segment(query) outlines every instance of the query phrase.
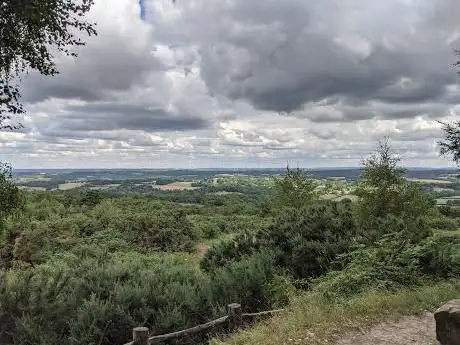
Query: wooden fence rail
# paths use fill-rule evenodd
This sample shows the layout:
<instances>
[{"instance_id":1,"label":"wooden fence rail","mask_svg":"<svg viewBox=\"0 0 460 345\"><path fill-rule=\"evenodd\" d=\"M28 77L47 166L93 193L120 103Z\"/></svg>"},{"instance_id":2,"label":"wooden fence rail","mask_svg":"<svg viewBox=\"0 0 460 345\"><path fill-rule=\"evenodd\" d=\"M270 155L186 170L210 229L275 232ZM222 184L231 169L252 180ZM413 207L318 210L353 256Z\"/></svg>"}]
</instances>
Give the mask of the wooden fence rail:
<instances>
[{"instance_id":1,"label":"wooden fence rail","mask_svg":"<svg viewBox=\"0 0 460 345\"><path fill-rule=\"evenodd\" d=\"M133 329L133 341L123 345L152 345L171 339L196 333L202 332L218 325L228 323L230 331L234 331L243 325L245 319L248 319L267 316L286 311L286 309L281 309L266 311L255 313L242 313L241 304L233 303L227 306L227 315L212 321L186 329L166 334L149 337L149 329L146 327L137 327Z\"/></svg>"}]
</instances>

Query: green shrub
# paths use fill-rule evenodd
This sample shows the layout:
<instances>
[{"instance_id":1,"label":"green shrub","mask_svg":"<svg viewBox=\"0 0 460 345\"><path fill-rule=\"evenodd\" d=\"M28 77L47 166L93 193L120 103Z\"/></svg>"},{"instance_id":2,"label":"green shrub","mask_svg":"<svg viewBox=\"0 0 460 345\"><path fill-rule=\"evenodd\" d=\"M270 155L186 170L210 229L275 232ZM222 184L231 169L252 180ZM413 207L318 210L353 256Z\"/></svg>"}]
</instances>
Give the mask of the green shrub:
<instances>
[{"instance_id":1,"label":"green shrub","mask_svg":"<svg viewBox=\"0 0 460 345\"><path fill-rule=\"evenodd\" d=\"M422 273L426 275L443 278L460 277L460 237L457 235L435 234L435 235L427 239L421 250L420 256L420 261Z\"/></svg>"},{"instance_id":2,"label":"green shrub","mask_svg":"<svg viewBox=\"0 0 460 345\"><path fill-rule=\"evenodd\" d=\"M224 314L226 304L233 302L242 303L246 310L262 309L283 300L282 291L274 291L274 284L268 285L275 275L276 270L270 255L258 254L216 270L211 277L203 273L193 265L179 260L177 256L156 255L150 256L134 252L112 253L102 248L95 247L90 251L75 253L64 253L57 255L46 263L24 271L5 273L1 280L0 297L0 343L49 345L61 344L63 339L69 339L70 343L75 345L123 343L129 341L131 327L147 324L155 335L195 325ZM276 296L276 302L269 299Z\"/></svg>"},{"instance_id":3,"label":"green shrub","mask_svg":"<svg viewBox=\"0 0 460 345\"><path fill-rule=\"evenodd\" d=\"M454 218L460 218L460 208L456 207L453 207L449 205L442 205L438 207L439 212L443 215L447 217Z\"/></svg>"},{"instance_id":4,"label":"green shrub","mask_svg":"<svg viewBox=\"0 0 460 345\"><path fill-rule=\"evenodd\" d=\"M222 243L209 251L202 260L202 267L208 271L221 266L229 262L237 261L246 256L263 249L272 253L278 266L285 269L296 278L308 278L320 276L329 270L337 264L337 256L349 251L354 242L357 230L354 221L351 203L324 202L313 204L300 209L290 208L282 209L272 224L254 234L249 232L241 234L231 241Z\"/></svg>"},{"instance_id":5,"label":"green shrub","mask_svg":"<svg viewBox=\"0 0 460 345\"><path fill-rule=\"evenodd\" d=\"M225 266L212 271L211 278L213 282L212 290L212 294L218 298L222 305L226 301L234 301L242 304L246 310L263 310L272 305L268 291L268 284L280 270L275 266L271 253L264 252L260 252L246 257L239 261L232 262Z\"/></svg>"},{"instance_id":6,"label":"green shrub","mask_svg":"<svg viewBox=\"0 0 460 345\"><path fill-rule=\"evenodd\" d=\"M3 225L7 217L15 211L19 209L23 206L24 201L23 196L19 189L14 183L12 177L12 169L10 165L6 163L0 162L0 226L0 230L3 230Z\"/></svg>"},{"instance_id":7,"label":"green shrub","mask_svg":"<svg viewBox=\"0 0 460 345\"><path fill-rule=\"evenodd\" d=\"M357 229L354 222L351 205L347 203L323 202L300 209L286 209L275 221L264 235L265 242L276 253L277 263L286 269L297 278L307 278L320 276L335 266L338 255L348 252L353 244Z\"/></svg>"},{"instance_id":8,"label":"green shrub","mask_svg":"<svg viewBox=\"0 0 460 345\"><path fill-rule=\"evenodd\" d=\"M157 249L165 251L174 251L191 250L195 241L197 236L191 223L187 220L186 215L182 210L171 210L158 212L154 214L144 214L140 213L130 214L125 217L118 226L121 231L126 235L128 239L142 247L147 248Z\"/></svg>"},{"instance_id":9,"label":"green shrub","mask_svg":"<svg viewBox=\"0 0 460 345\"><path fill-rule=\"evenodd\" d=\"M459 218L460 216L460 208L447 205L442 205L438 206L439 213L440 213L445 216L451 218Z\"/></svg>"},{"instance_id":10,"label":"green shrub","mask_svg":"<svg viewBox=\"0 0 460 345\"><path fill-rule=\"evenodd\" d=\"M410 240L400 231L385 236L372 247L364 247L355 251L351 255L351 263L341 271L332 272L316 280L315 290L329 296L347 296L363 292L372 289L392 289L420 284L428 280L446 279L460 276L460 238L456 236L449 236L437 234L415 242Z\"/></svg>"},{"instance_id":11,"label":"green shrub","mask_svg":"<svg viewBox=\"0 0 460 345\"><path fill-rule=\"evenodd\" d=\"M460 220L455 218L443 215L439 215L441 216L434 217L430 217L427 221L427 225L431 227L432 228L443 230L456 230L459 228L460 224L459 222Z\"/></svg>"},{"instance_id":12,"label":"green shrub","mask_svg":"<svg viewBox=\"0 0 460 345\"><path fill-rule=\"evenodd\" d=\"M258 252L261 248L261 241L259 241L256 234L252 234L244 231L243 233L239 234L233 239L229 241L224 241L212 247L207 251L200 264L202 269L206 271L211 272L216 269L225 266L230 263L241 260L243 258Z\"/></svg>"},{"instance_id":13,"label":"green shrub","mask_svg":"<svg viewBox=\"0 0 460 345\"><path fill-rule=\"evenodd\" d=\"M156 180L156 184L159 185L166 185L176 182L176 180L171 178L159 178Z\"/></svg>"},{"instance_id":14,"label":"green shrub","mask_svg":"<svg viewBox=\"0 0 460 345\"><path fill-rule=\"evenodd\" d=\"M420 265L419 261L420 255L420 248L412 243L393 237L393 235L388 235L371 247L366 247L354 251L351 255L351 261L347 267L340 271L333 271L322 277L317 280L314 289L328 296L347 296L360 293L367 290L374 289L389 289L409 285L418 284L420 277Z\"/></svg>"}]
</instances>

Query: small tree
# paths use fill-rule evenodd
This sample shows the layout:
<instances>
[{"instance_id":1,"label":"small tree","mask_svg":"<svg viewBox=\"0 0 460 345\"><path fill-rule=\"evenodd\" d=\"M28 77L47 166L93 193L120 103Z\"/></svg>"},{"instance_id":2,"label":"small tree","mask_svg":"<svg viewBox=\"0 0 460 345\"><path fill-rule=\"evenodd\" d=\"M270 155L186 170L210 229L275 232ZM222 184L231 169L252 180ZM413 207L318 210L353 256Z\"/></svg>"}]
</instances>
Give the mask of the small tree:
<instances>
[{"instance_id":1,"label":"small tree","mask_svg":"<svg viewBox=\"0 0 460 345\"><path fill-rule=\"evenodd\" d=\"M459 166L460 158L460 121L456 121L452 123L449 123L438 121L442 125L442 129L444 133L444 140L439 142L440 150L441 155L451 155L454 162ZM460 66L460 60L458 60L454 63L454 67L459 68ZM455 50L455 55L460 59L460 50Z\"/></svg>"},{"instance_id":2,"label":"small tree","mask_svg":"<svg viewBox=\"0 0 460 345\"><path fill-rule=\"evenodd\" d=\"M21 198L20 191L14 183L12 179L12 170L11 166L5 163L0 163L0 229L1 229L5 219L8 216L17 208L21 205Z\"/></svg>"},{"instance_id":3,"label":"small tree","mask_svg":"<svg viewBox=\"0 0 460 345\"><path fill-rule=\"evenodd\" d=\"M454 162L458 165L460 161L460 121L458 121L453 123L449 123L439 122L443 125L442 129L444 133L444 140L439 142L440 150L441 155L451 155Z\"/></svg>"},{"instance_id":4,"label":"small tree","mask_svg":"<svg viewBox=\"0 0 460 345\"><path fill-rule=\"evenodd\" d=\"M57 52L72 56L77 56L69 47L85 45L83 41L77 36L77 32L83 32L90 36L96 34L94 25L82 19L90 9L95 0L8 0L0 2L0 128L15 128L12 124L7 122L12 116L25 112L20 101L21 94L18 79L23 73L30 69L35 70L44 75L54 75L58 73L54 59L53 53Z\"/></svg>"},{"instance_id":5,"label":"small tree","mask_svg":"<svg viewBox=\"0 0 460 345\"><path fill-rule=\"evenodd\" d=\"M318 196L315 190L317 186L316 181L308 176L305 171L299 168L293 169L287 166L285 174L279 178L275 178L275 193L277 201L283 206L289 206L298 208L310 204L313 200L317 200Z\"/></svg>"},{"instance_id":6,"label":"small tree","mask_svg":"<svg viewBox=\"0 0 460 345\"><path fill-rule=\"evenodd\" d=\"M363 235L373 240L378 237L383 233L394 230L394 227L389 227L387 223L389 218L395 217L414 224L419 224L415 221L425 215L431 206L431 204L429 200L416 184L405 179L404 174L406 170L399 165L400 159L394 153L387 138L383 141L379 142L377 150L372 154L363 162L361 178L355 194L360 197L357 206L358 216L358 220L365 232Z\"/></svg>"}]
</instances>

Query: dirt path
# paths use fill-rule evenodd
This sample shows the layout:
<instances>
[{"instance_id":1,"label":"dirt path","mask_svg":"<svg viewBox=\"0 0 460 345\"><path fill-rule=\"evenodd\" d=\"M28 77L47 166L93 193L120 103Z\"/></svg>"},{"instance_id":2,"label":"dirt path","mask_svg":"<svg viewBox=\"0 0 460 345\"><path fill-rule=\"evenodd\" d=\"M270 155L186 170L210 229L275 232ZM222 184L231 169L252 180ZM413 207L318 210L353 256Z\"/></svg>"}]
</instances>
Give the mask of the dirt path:
<instances>
[{"instance_id":1,"label":"dirt path","mask_svg":"<svg viewBox=\"0 0 460 345\"><path fill-rule=\"evenodd\" d=\"M433 345L437 344L435 336L435 326L433 314L427 313L420 316L405 317L397 321L387 322L379 324L361 332L356 332L345 334L339 341L334 344L338 345L406 345L410 344L419 345Z\"/></svg>"}]
</instances>

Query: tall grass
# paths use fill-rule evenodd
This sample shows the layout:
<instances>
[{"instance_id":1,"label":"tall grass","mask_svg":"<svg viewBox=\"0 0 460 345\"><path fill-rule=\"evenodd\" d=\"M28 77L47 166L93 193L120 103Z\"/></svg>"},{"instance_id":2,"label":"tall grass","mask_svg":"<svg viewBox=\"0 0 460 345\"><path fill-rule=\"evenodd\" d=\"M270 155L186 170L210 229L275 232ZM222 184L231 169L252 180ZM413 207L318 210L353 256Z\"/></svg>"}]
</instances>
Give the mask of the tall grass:
<instances>
[{"instance_id":1,"label":"tall grass","mask_svg":"<svg viewBox=\"0 0 460 345\"><path fill-rule=\"evenodd\" d=\"M460 294L460 281L454 280L431 285L414 288L405 288L392 293L381 291L368 292L364 294L347 299L339 298L327 299L321 295L309 293L292 297L290 304L292 308L287 315L278 316L247 330L242 331L230 338L214 340L212 345L252 345L309 344L324 344L332 340L345 331L370 325L383 319L396 318L405 315L413 315L425 311L432 311L450 299L457 298Z\"/></svg>"}]
</instances>

